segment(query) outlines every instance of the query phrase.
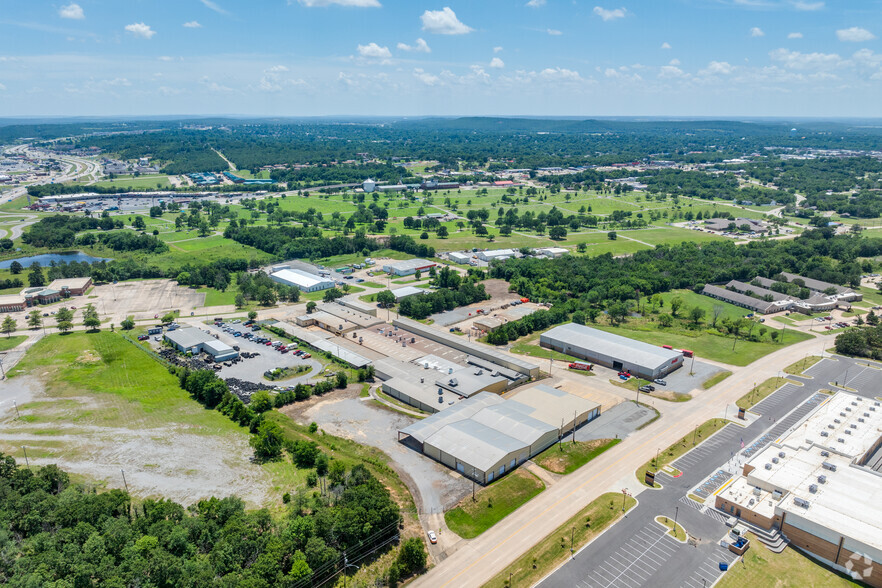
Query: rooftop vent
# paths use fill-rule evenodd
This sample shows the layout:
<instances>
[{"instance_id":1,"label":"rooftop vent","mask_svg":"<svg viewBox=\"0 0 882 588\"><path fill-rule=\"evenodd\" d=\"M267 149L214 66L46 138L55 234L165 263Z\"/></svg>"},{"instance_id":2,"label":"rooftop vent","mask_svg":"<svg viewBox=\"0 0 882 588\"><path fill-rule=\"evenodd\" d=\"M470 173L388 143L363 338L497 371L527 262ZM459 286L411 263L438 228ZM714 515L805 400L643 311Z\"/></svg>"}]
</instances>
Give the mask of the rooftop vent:
<instances>
[{"instance_id":1,"label":"rooftop vent","mask_svg":"<svg viewBox=\"0 0 882 588\"><path fill-rule=\"evenodd\" d=\"M773 457L775 458L772 458L772 463L777 464L779 463L779 459L777 457Z\"/></svg>"},{"instance_id":2,"label":"rooftop vent","mask_svg":"<svg viewBox=\"0 0 882 588\"><path fill-rule=\"evenodd\" d=\"M762 492L762 489L758 487L755 487L753 490L753 494L757 496L760 496Z\"/></svg>"},{"instance_id":3,"label":"rooftop vent","mask_svg":"<svg viewBox=\"0 0 882 588\"><path fill-rule=\"evenodd\" d=\"M772 467L771 463L766 463L764 467L765 467L766 470L771 470L772 468Z\"/></svg>"},{"instance_id":4,"label":"rooftop vent","mask_svg":"<svg viewBox=\"0 0 882 588\"><path fill-rule=\"evenodd\" d=\"M458 382L456 378L451 378L449 381L449 385L452 387L456 387L458 384Z\"/></svg>"},{"instance_id":5,"label":"rooftop vent","mask_svg":"<svg viewBox=\"0 0 882 588\"><path fill-rule=\"evenodd\" d=\"M864 417L868 417L871 415L867 412L866 412L864 413L863 414Z\"/></svg>"},{"instance_id":6,"label":"rooftop vent","mask_svg":"<svg viewBox=\"0 0 882 588\"><path fill-rule=\"evenodd\" d=\"M856 406L859 404L855 401L852 401L851 404L852 406Z\"/></svg>"},{"instance_id":7,"label":"rooftop vent","mask_svg":"<svg viewBox=\"0 0 882 588\"><path fill-rule=\"evenodd\" d=\"M852 409L849 407L845 407L845 409L847 412L851 412Z\"/></svg>"},{"instance_id":8,"label":"rooftop vent","mask_svg":"<svg viewBox=\"0 0 882 588\"><path fill-rule=\"evenodd\" d=\"M796 505L804 508L808 508L810 504L810 502L806 500L799 497L794 497L794 502Z\"/></svg>"},{"instance_id":9,"label":"rooftop vent","mask_svg":"<svg viewBox=\"0 0 882 588\"><path fill-rule=\"evenodd\" d=\"M850 429L857 429L857 424L852 423L851 425L850 423ZM863 419L860 419L860 421L863 421Z\"/></svg>"},{"instance_id":10,"label":"rooftop vent","mask_svg":"<svg viewBox=\"0 0 882 588\"><path fill-rule=\"evenodd\" d=\"M860 423L864 423L865 421L865 419L863 418L858 418L858 422Z\"/></svg>"},{"instance_id":11,"label":"rooftop vent","mask_svg":"<svg viewBox=\"0 0 882 588\"><path fill-rule=\"evenodd\" d=\"M837 467L835 464L825 461L823 462L822 463L822 467L827 470L834 472L836 471Z\"/></svg>"},{"instance_id":12,"label":"rooftop vent","mask_svg":"<svg viewBox=\"0 0 882 588\"><path fill-rule=\"evenodd\" d=\"M836 440L840 443L845 443L845 439L843 438L839 438Z\"/></svg>"},{"instance_id":13,"label":"rooftop vent","mask_svg":"<svg viewBox=\"0 0 882 588\"><path fill-rule=\"evenodd\" d=\"M825 450L820 452L821 456L825 457L829 457L830 454L829 451L828 451Z\"/></svg>"},{"instance_id":14,"label":"rooftop vent","mask_svg":"<svg viewBox=\"0 0 882 588\"><path fill-rule=\"evenodd\" d=\"M841 412L839 413L841 417L845 417L847 416L845 412Z\"/></svg>"},{"instance_id":15,"label":"rooftop vent","mask_svg":"<svg viewBox=\"0 0 882 588\"><path fill-rule=\"evenodd\" d=\"M825 484L827 479L825 475L819 475L817 479L818 483L821 484Z\"/></svg>"},{"instance_id":16,"label":"rooftop vent","mask_svg":"<svg viewBox=\"0 0 882 588\"><path fill-rule=\"evenodd\" d=\"M826 431L821 431L820 434L823 437L828 437L829 435L830 434Z\"/></svg>"},{"instance_id":17,"label":"rooftop vent","mask_svg":"<svg viewBox=\"0 0 882 588\"><path fill-rule=\"evenodd\" d=\"M809 491L812 493L817 493L818 487L816 484L811 484L809 487Z\"/></svg>"},{"instance_id":18,"label":"rooftop vent","mask_svg":"<svg viewBox=\"0 0 882 588\"><path fill-rule=\"evenodd\" d=\"M852 433L851 429L848 429L843 432L847 435L851 435Z\"/></svg>"},{"instance_id":19,"label":"rooftop vent","mask_svg":"<svg viewBox=\"0 0 882 588\"><path fill-rule=\"evenodd\" d=\"M779 452L778 455L779 458L785 458L786 456L786 454L782 451L783 452Z\"/></svg>"},{"instance_id":20,"label":"rooftop vent","mask_svg":"<svg viewBox=\"0 0 882 588\"><path fill-rule=\"evenodd\" d=\"M827 428L832 429L834 429L835 428L833 424L831 423L832 424L828 424Z\"/></svg>"},{"instance_id":21,"label":"rooftop vent","mask_svg":"<svg viewBox=\"0 0 882 588\"><path fill-rule=\"evenodd\" d=\"M479 376L483 375L483 370L479 369L474 372L474 375Z\"/></svg>"}]
</instances>

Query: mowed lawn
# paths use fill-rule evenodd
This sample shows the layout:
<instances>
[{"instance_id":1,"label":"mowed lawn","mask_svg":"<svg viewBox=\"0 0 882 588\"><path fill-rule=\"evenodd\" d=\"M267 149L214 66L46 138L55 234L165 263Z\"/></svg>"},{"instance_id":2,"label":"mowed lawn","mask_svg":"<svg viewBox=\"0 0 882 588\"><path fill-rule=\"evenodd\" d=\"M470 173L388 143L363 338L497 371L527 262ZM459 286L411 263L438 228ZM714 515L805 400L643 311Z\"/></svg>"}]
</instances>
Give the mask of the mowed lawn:
<instances>
[{"instance_id":1,"label":"mowed lawn","mask_svg":"<svg viewBox=\"0 0 882 588\"><path fill-rule=\"evenodd\" d=\"M8 337L4 337L0 338L0 351L6 351L15 347L27 339L27 335L18 335L16 336ZM22 320L22 324L18 324L18 328L23 328L26 326Z\"/></svg>"},{"instance_id":2,"label":"mowed lawn","mask_svg":"<svg viewBox=\"0 0 882 588\"><path fill-rule=\"evenodd\" d=\"M118 333L103 332L95 333L74 332L66 335L50 335L37 342L9 375L14 378L22 374L44 375L48 396L59 400L91 398L95 403L62 402L73 407L70 411L55 411L51 403L38 403L34 406L25 405L20 408L33 413L25 419L32 422L45 422L48 428L55 422L140 429L160 428L169 425L186 426L191 433L215 435L235 434L248 435L246 431L216 411L205 410L178 386L177 379L160 364L126 340Z\"/></svg>"},{"instance_id":3,"label":"mowed lawn","mask_svg":"<svg viewBox=\"0 0 882 588\"><path fill-rule=\"evenodd\" d=\"M523 469L517 469L477 492L475 501L469 496L463 499L458 506L445 513L445 520L450 529L459 536L468 539L478 536L534 497L545 489L544 483L533 474Z\"/></svg>"}]
</instances>

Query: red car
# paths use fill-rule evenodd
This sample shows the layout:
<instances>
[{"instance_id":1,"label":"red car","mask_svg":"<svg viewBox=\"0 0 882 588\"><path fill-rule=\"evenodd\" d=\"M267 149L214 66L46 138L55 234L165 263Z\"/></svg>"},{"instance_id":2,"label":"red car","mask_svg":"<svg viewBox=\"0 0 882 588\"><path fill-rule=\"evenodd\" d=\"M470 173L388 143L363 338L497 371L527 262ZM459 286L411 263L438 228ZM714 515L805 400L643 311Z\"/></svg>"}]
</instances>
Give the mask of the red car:
<instances>
[{"instance_id":1,"label":"red car","mask_svg":"<svg viewBox=\"0 0 882 588\"><path fill-rule=\"evenodd\" d=\"M139 341L149 340L149 336L147 335L141 335L137 337Z\"/></svg>"},{"instance_id":2,"label":"red car","mask_svg":"<svg viewBox=\"0 0 882 588\"><path fill-rule=\"evenodd\" d=\"M304 359L307 359L311 357L311 354L307 353L304 353L300 356Z\"/></svg>"}]
</instances>

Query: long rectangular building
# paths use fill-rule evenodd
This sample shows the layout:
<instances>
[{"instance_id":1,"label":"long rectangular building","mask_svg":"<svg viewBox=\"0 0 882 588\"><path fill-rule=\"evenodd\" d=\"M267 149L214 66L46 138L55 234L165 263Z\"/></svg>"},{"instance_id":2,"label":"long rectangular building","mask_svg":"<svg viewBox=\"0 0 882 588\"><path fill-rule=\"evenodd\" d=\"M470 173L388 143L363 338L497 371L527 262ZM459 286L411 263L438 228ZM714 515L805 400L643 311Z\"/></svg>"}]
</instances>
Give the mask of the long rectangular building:
<instances>
[{"instance_id":1,"label":"long rectangular building","mask_svg":"<svg viewBox=\"0 0 882 588\"><path fill-rule=\"evenodd\" d=\"M238 352L228 345L195 327L184 327L171 331L167 331L164 335L165 341L182 353L190 353L195 355L201 352L208 353L217 363L238 357Z\"/></svg>"},{"instance_id":2,"label":"long rectangular building","mask_svg":"<svg viewBox=\"0 0 882 588\"><path fill-rule=\"evenodd\" d=\"M767 314L786 310L792 306L792 302L778 301L769 302L755 297L725 288L708 284L703 287L702 294L707 296L733 304L760 314Z\"/></svg>"},{"instance_id":3,"label":"long rectangular building","mask_svg":"<svg viewBox=\"0 0 882 588\"><path fill-rule=\"evenodd\" d=\"M568 323L551 329L540 336L540 346L621 371L628 371L634 375L649 380L659 378L681 367L683 363L683 354L667 349L575 323Z\"/></svg>"},{"instance_id":4,"label":"long rectangular building","mask_svg":"<svg viewBox=\"0 0 882 588\"><path fill-rule=\"evenodd\" d=\"M283 269L270 274L270 278L274 281L285 285L297 288L303 292L311 292L333 288L334 286L334 281L297 269Z\"/></svg>"}]
</instances>

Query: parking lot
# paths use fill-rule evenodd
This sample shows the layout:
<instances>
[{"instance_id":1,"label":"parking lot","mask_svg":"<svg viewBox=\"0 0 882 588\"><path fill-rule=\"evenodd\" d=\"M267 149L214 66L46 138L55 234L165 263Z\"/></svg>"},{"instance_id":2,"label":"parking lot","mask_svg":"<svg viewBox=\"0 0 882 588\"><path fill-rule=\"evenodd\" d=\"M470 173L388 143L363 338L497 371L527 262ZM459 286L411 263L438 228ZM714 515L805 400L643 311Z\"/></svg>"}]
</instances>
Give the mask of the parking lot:
<instances>
[{"instance_id":1,"label":"parking lot","mask_svg":"<svg viewBox=\"0 0 882 588\"><path fill-rule=\"evenodd\" d=\"M830 384L847 387L857 391L861 395L872 398L880 395L878 384L879 375L882 364L866 360L855 360L841 356L836 356L832 358L825 358L804 372L808 376L819 381L824 385Z\"/></svg>"},{"instance_id":2,"label":"parking lot","mask_svg":"<svg viewBox=\"0 0 882 588\"><path fill-rule=\"evenodd\" d=\"M695 359L685 358L683 366L663 377L666 382L664 387L656 386L659 392L663 390L686 394L690 394L694 389L703 390L702 384L714 375L725 370L718 366Z\"/></svg>"}]
</instances>

